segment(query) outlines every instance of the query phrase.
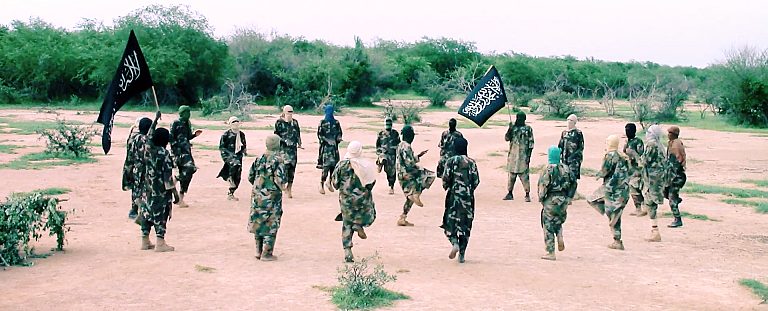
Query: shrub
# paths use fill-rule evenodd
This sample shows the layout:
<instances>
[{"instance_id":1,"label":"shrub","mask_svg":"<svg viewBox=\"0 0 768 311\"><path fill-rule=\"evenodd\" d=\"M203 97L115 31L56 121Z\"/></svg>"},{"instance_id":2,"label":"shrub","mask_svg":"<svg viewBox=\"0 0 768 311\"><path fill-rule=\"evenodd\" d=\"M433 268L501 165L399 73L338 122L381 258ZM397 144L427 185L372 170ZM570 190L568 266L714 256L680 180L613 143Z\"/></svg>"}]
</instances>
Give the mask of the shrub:
<instances>
[{"instance_id":1,"label":"shrub","mask_svg":"<svg viewBox=\"0 0 768 311\"><path fill-rule=\"evenodd\" d=\"M91 126L67 124L64 120L57 119L57 125L52 129L37 131L41 136L47 139L47 152L56 155L73 156L76 158L86 158L90 156L90 151L88 147L91 138L97 134L96 130Z\"/></svg>"},{"instance_id":2,"label":"shrub","mask_svg":"<svg viewBox=\"0 0 768 311\"><path fill-rule=\"evenodd\" d=\"M566 117L573 113L577 113L578 111L572 101L572 96L569 94L559 90L548 92L544 94L542 105L547 108L546 115L557 117Z\"/></svg>"},{"instance_id":3,"label":"shrub","mask_svg":"<svg viewBox=\"0 0 768 311\"><path fill-rule=\"evenodd\" d=\"M50 236L56 235L57 243L56 250L63 250L65 238L65 233L69 231L69 227L65 223L68 213L60 209L58 205L58 199L45 196L39 192L31 193L15 193L8 197L5 202L0 203L0 256L4 264L11 265L24 264L25 260L33 253L33 249L29 244L32 239L36 241L41 237L44 230L48 230Z\"/></svg>"},{"instance_id":4,"label":"shrub","mask_svg":"<svg viewBox=\"0 0 768 311\"><path fill-rule=\"evenodd\" d=\"M201 114L204 116L209 116L215 114L220 113L227 109L228 103L225 97L220 95L216 95L204 100L200 100L201 108Z\"/></svg>"},{"instance_id":5,"label":"shrub","mask_svg":"<svg viewBox=\"0 0 768 311\"><path fill-rule=\"evenodd\" d=\"M399 108L401 114L404 125L408 125L421 121L420 113L424 110L418 103L414 102L408 102L403 104Z\"/></svg>"},{"instance_id":6,"label":"shrub","mask_svg":"<svg viewBox=\"0 0 768 311\"><path fill-rule=\"evenodd\" d=\"M404 299L409 298L402 294L390 291L384 288L384 284L391 282L396 280L396 276L388 274L384 270L383 265L378 264L374 267L373 272L369 272L369 265L371 261L379 258L377 254L363 259L357 262L345 265L342 267L338 268L338 277L339 285L333 289L332 300L341 310L354 309L367 309L390 305L393 300Z\"/></svg>"}]
</instances>

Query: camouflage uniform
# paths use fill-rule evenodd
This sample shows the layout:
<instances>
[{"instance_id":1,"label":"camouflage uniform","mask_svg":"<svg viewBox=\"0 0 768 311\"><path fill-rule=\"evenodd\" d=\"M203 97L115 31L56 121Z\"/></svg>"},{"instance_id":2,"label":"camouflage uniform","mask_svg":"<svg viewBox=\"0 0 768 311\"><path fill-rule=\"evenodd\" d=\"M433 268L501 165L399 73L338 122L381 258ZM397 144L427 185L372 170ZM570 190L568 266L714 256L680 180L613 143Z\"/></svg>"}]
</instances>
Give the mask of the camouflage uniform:
<instances>
[{"instance_id":1,"label":"camouflage uniform","mask_svg":"<svg viewBox=\"0 0 768 311\"><path fill-rule=\"evenodd\" d=\"M250 168L248 180L253 186L252 190L251 207L249 222L249 232L253 233L258 244L263 244L265 253L271 255L273 250L283 211L282 208L282 187L285 182L284 161L276 152L267 152L254 162Z\"/></svg>"},{"instance_id":2,"label":"camouflage uniform","mask_svg":"<svg viewBox=\"0 0 768 311\"><path fill-rule=\"evenodd\" d=\"M541 213L541 222L545 237L546 252L551 254L554 253L554 239L555 235L562 236L562 228L567 216L567 207L572 198L575 193L575 177L571 172L570 168L564 164L549 164L544 172L540 176L538 184L538 197L543 207Z\"/></svg>"},{"instance_id":3,"label":"camouflage uniform","mask_svg":"<svg viewBox=\"0 0 768 311\"><path fill-rule=\"evenodd\" d=\"M285 160L286 180L287 183L293 183L297 164L297 152L298 146L302 145L300 133L300 128L297 119L292 119L290 123L281 118L279 118L275 123L274 128L275 126L274 134L275 134L281 137L281 144L282 156Z\"/></svg>"},{"instance_id":4,"label":"camouflage uniform","mask_svg":"<svg viewBox=\"0 0 768 311\"><path fill-rule=\"evenodd\" d=\"M628 180L629 180L627 160L616 151L610 151L604 157L602 167L597 176L604 179L601 187L597 189L593 195L593 199L588 200L589 204L597 209L601 214L605 214L609 220L609 225L613 232L614 241L621 241L621 217L625 206L629 198L629 189Z\"/></svg>"},{"instance_id":5,"label":"camouflage uniform","mask_svg":"<svg viewBox=\"0 0 768 311\"><path fill-rule=\"evenodd\" d=\"M342 140L342 129L338 120L335 119L330 122L326 120L322 120L318 129L317 134L320 144L317 169L318 168L323 170L321 181L325 181L340 159L338 145Z\"/></svg>"},{"instance_id":6,"label":"camouflage uniform","mask_svg":"<svg viewBox=\"0 0 768 311\"><path fill-rule=\"evenodd\" d=\"M445 208L442 225L439 227L443 228L446 236L453 245L458 245L461 254L464 254L468 243L474 217L475 203L474 192L480 182L479 174L477 168L476 162L472 159L464 155L459 155L449 158L445 163L445 170L442 179L443 188L447 190L445 202Z\"/></svg>"},{"instance_id":7,"label":"camouflage uniform","mask_svg":"<svg viewBox=\"0 0 768 311\"><path fill-rule=\"evenodd\" d=\"M675 139L669 142L670 148L667 149L668 171L668 183L664 190L664 198L668 199L670 207L674 217L679 218L680 216L679 205L682 201L679 193L681 188L684 186L687 180L685 164L685 157L682 162L670 151L673 145L678 144L679 148L684 148L681 141L679 139Z\"/></svg>"},{"instance_id":8,"label":"camouflage uniform","mask_svg":"<svg viewBox=\"0 0 768 311\"><path fill-rule=\"evenodd\" d=\"M342 242L344 249L352 248L352 237L354 232L362 228L370 226L374 221L376 217L376 212L372 194L372 190L374 183L364 186L356 175L349 161L345 159L338 163L331 177L331 183L335 189L339 189L339 201L342 218Z\"/></svg>"},{"instance_id":9,"label":"camouflage uniform","mask_svg":"<svg viewBox=\"0 0 768 311\"><path fill-rule=\"evenodd\" d=\"M424 190L430 188L436 177L434 173L427 169L420 167L417 163L420 159L414 155L411 144L405 141L401 141L397 149L397 164L398 178L402 189L407 198L411 194L419 194ZM414 204L411 200L406 199L403 209L403 215L407 215Z\"/></svg>"},{"instance_id":10,"label":"camouflage uniform","mask_svg":"<svg viewBox=\"0 0 768 311\"><path fill-rule=\"evenodd\" d=\"M145 159L147 144L147 136L138 132L130 134L127 144L126 157L123 170L122 183L122 189L131 189L131 210L129 215L137 215L139 208L143 203L143 198L142 193L144 189L145 165Z\"/></svg>"},{"instance_id":11,"label":"camouflage uniform","mask_svg":"<svg viewBox=\"0 0 768 311\"><path fill-rule=\"evenodd\" d=\"M446 130L441 135L441 139L438 146L440 149L440 158L438 163L436 172L438 176L442 176L443 172L444 166L445 161L455 155L454 148L454 143L455 139L459 137L463 137L462 133L458 131L454 131Z\"/></svg>"},{"instance_id":12,"label":"camouflage uniform","mask_svg":"<svg viewBox=\"0 0 768 311\"><path fill-rule=\"evenodd\" d=\"M219 145L219 150L224 164L217 176L225 180L230 182L229 193L233 194L238 187L241 181L242 167L242 161L247 149L246 142L246 138L244 132L238 130L238 134L231 130L227 130L221 137ZM236 146L236 135L240 135L241 146L240 150L235 150Z\"/></svg>"},{"instance_id":13,"label":"camouflage uniform","mask_svg":"<svg viewBox=\"0 0 768 311\"><path fill-rule=\"evenodd\" d=\"M534 137L532 128L526 124L521 126L513 126L509 127L505 135L505 140L509 142L509 149L506 169L509 174L507 189L509 194L512 194L515 181L519 177L526 193L530 192L529 169L530 159L534 145Z\"/></svg>"},{"instance_id":14,"label":"camouflage uniform","mask_svg":"<svg viewBox=\"0 0 768 311\"><path fill-rule=\"evenodd\" d=\"M197 170L192 154L190 140L194 139L195 137L191 129L191 125L188 120L178 119L172 123L170 131L171 136L170 140L174 163L180 172L178 178L181 187L180 192L181 194L187 193L193 175Z\"/></svg>"},{"instance_id":15,"label":"camouflage uniform","mask_svg":"<svg viewBox=\"0 0 768 311\"><path fill-rule=\"evenodd\" d=\"M640 165L641 158L644 152L644 146L643 142L640 138L636 137L627 141L627 144L624 146L623 151L629 158L628 165L629 183L628 181L630 195L633 200L636 210L640 212L643 201L642 191L643 187L642 175Z\"/></svg>"},{"instance_id":16,"label":"camouflage uniform","mask_svg":"<svg viewBox=\"0 0 768 311\"><path fill-rule=\"evenodd\" d=\"M584 140L582 132L577 127L572 129L563 131L558 146L562 150L561 157L561 162L566 164L574 177L573 182L571 186L575 188L571 191L575 194L576 193L577 183L580 178L580 168L583 160Z\"/></svg>"},{"instance_id":17,"label":"camouflage uniform","mask_svg":"<svg viewBox=\"0 0 768 311\"><path fill-rule=\"evenodd\" d=\"M396 179L396 167L397 149L400 142L399 134L397 130L391 129L389 131L383 130L378 133L376 144L377 164L381 165L386 173L389 187L393 189Z\"/></svg>"},{"instance_id":18,"label":"camouflage uniform","mask_svg":"<svg viewBox=\"0 0 768 311\"><path fill-rule=\"evenodd\" d=\"M148 236L152 227L154 226L157 238L164 238L166 231L166 223L170 218L173 199L173 192L175 185L173 178L173 163L166 148L156 146L152 143L148 143L145 155L145 159L147 159L145 180L145 184L143 193L145 203L142 205L140 214L136 221L140 225L143 236Z\"/></svg>"},{"instance_id":19,"label":"camouflage uniform","mask_svg":"<svg viewBox=\"0 0 768 311\"><path fill-rule=\"evenodd\" d=\"M658 205L663 204L664 196L663 191L666 186L667 182L666 174L667 166L664 153L659 145L646 143L644 152L641 158L643 186L643 192L644 204L649 215L650 219L656 219Z\"/></svg>"}]
</instances>

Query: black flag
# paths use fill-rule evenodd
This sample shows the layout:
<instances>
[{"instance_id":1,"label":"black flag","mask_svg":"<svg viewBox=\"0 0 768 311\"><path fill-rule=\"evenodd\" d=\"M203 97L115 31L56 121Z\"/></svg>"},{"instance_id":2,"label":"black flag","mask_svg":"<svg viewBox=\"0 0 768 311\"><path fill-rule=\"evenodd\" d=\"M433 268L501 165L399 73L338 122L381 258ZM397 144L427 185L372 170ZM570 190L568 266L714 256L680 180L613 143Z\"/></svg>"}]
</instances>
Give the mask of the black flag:
<instances>
[{"instance_id":1,"label":"black flag","mask_svg":"<svg viewBox=\"0 0 768 311\"><path fill-rule=\"evenodd\" d=\"M495 113L505 106L507 99L501 78L496 68L491 66L459 108L458 113L463 116L469 119L479 126L481 126Z\"/></svg>"},{"instance_id":2,"label":"black flag","mask_svg":"<svg viewBox=\"0 0 768 311\"><path fill-rule=\"evenodd\" d=\"M106 155L111 147L111 134L115 113L132 97L152 87L153 85L148 66L133 30L131 30L129 38L115 75L109 86L103 102L97 122L104 125L102 136L102 146Z\"/></svg>"}]
</instances>

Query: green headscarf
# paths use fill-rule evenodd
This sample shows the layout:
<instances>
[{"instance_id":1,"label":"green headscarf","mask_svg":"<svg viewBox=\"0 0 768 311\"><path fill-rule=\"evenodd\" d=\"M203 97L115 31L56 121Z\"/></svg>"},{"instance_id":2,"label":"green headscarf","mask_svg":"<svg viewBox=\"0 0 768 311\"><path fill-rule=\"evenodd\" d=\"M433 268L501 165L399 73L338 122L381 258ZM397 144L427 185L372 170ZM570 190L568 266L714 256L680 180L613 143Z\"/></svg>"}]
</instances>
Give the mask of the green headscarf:
<instances>
[{"instance_id":1,"label":"green headscarf","mask_svg":"<svg viewBox=\"0 0 768 311\"><path fill-rule=\"evenodd\" d=\"M179 107L178 111L179 115L182 120L189 120L190 116L190 107L186 105L183 105Z\"/></svg>"},{"instance_id":2,"label":"green headscarf","mask_svg":"<svg viewBox=\"0 0 768 311\"><path fill-rule=\"evenodd\" d=\"M548 150L548 163L551 164L557 164L560 162L560 158L561 150L556 146L552 145Z\"/></svg>"}]
</instances>

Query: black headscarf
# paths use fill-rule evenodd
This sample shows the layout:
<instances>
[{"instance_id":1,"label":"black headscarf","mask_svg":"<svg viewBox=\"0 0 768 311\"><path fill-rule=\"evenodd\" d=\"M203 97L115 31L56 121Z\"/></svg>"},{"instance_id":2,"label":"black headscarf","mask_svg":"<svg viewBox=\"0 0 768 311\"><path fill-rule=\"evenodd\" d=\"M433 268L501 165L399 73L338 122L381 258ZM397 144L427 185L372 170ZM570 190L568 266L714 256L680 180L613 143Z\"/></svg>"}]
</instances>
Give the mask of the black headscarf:
<instances>
[{"instance_id":1,"label":"black headscarf","mask_svg":"<svg viewBox=\"0 0 768 311\"><path fill-rule=\"evenodd\" d=\"M409 143L412 143L414 139L415 135L413 128L409 125L405 125L402 129L402 132L401 132L403 140Z\"/></svg>"},{"instance_id":2,"label":"black headscarf","mask_svg":"<svg viewBox=\"0 0 768 311\"><path fill-rule=\"evenodd\" d=\"M625 126L625 132L628 139L631 139L635 138L636 134L636 125L633 123L627 123Z\"/></svg>"},{"instance_id":3,"label":"black headscarf","mask_svg":"<svg viewBox=\"0 0 768 311\"><path fill-rule=\"evenodd\" d=\"M457 123L456 119L452 118L449 121L449 131L451 132L455 132L456 130Z\"/></svg>"},{"instance_id":4,"label":"black headscarf","mask_svg":"<svg viewBox=\"0 0 768 311\"><path fill-rule=\"evenodd\" d=\"M526 114L523 112L521 111L516 114L516 119L514 125L516 127L524 126L525 124L526 118Z\"/></svg>"},{"instance_id":5,"label":"black headscarf","mask_svg":"<svg viewBox=\"0 0 768 311\"><path fill-rule=\"evenodd\" d=\"M461 137L459 137L454 140L454 150L457 156L458 155L462 155L466 156L467 154L467 150L468 142L465 138Z\"/></svg>"},{"instance_id":6,"label":"black headscarf","mask_svg":"<svg viewBox=\"0 0 768 311\"><path fill-rule=\"evenodd\" d=\"M151 119L144 117L139 122L139 127L138 125L139 131L140 133L146 135L151 127L152 121Z\"/></svg>"},{"instance_id":7,"label":"black headscarf","mask_svg":"<svg viewBox=\"0 0 768 311\"><path fill-rule=\"evenodd\" d=\"M155 146L160 147L166 147L169 141L170 135L168 130L164 128L159 128L157 129L156 129L152 137L152 141Z\"/></svg>"}]
</instances>

